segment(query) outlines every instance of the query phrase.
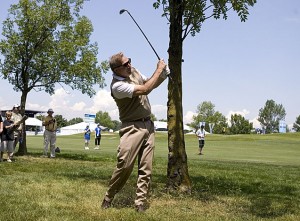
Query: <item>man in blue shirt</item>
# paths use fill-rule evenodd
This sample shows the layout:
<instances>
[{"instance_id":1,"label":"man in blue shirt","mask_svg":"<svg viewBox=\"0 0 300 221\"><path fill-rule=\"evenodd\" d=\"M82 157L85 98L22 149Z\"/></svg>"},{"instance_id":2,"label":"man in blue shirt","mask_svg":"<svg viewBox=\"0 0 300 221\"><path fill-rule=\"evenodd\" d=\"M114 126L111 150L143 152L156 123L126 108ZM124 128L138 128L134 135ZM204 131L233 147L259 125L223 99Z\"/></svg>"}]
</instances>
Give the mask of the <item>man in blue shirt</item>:
<instances>
[{"instance_id":1,"label":"man in blue shirt","mask_svg":"<svg viewBox=\"0 0 300 221\"><path fill-rule=\"evenodd\" d=\"M101 134L101 130L100 125L99 123L95 129L95 148L93 149L97 150L100 149Z\"/></svg>"}]
</instances>

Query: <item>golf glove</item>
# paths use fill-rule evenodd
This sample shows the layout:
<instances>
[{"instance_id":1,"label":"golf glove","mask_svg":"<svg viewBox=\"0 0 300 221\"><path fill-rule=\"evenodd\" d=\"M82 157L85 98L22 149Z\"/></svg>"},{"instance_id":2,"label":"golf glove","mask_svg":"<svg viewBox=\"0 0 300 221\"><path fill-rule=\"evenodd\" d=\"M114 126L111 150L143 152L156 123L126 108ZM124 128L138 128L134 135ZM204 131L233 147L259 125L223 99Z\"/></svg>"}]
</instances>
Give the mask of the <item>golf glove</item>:
<instances>
[{"instance_id":1,"label":"golf glove","mask_svg":"<svg viewBox=\"0 0 300 221\"><path fill-rule=\"evenodd\" d=\"M160 76L161 78L166 79L170 73L170 70L168 64L164 69Z\"/></svg>"}]
</instances>

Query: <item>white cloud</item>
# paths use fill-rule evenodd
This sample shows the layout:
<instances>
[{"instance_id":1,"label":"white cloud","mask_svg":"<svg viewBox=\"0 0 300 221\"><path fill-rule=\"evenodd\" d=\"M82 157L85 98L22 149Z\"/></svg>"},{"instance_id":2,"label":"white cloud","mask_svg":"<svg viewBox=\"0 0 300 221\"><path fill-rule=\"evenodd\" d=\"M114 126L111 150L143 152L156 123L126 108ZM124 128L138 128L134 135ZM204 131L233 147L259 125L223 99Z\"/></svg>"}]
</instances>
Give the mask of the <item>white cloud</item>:
<instances>
[{"instance_id":1,"label":"white cloud","mask_svg":"<svg viewBox=\"0 0 300 221\"><path fill-rule=\"evenodd\" d=\"M151 108L152 112L158 120L165 119L167 119L167 106L163 105L152 105ZM187 111L185 115L183 117L183 122L184 124L191 123L193 120L193 116L197 114L191 111Z\"/></svg>"},{"instance_id":2,"label":"white cloud","mask_svg":"<svg viewBox=\"0 0 300 221\"><path fill-rule=\"evenodd\" d=\"M229 112L226 117L230 122L231 116L232 115L237 114L242 116L246 118L246 114L247 115L251 112L245 109L241 110L243 111L229 111Z\"/></svg>"},{"instance_id":3,"label":"white cloud","mask_svg":"<svg viewBox=\"0 0 300 221\"><path fill-rule=\"evenodd\" d=\"M99 112L97 111L108 112L110 116L113 120L119 120L119 113L116 105L114 100L111 95L110 91L108 91L104 89L100 90L99 90L93 98L92 101L93 103L91 107L86 109L87 110L91 113L97 114L95 113Z\"/></svg>"},{"instance_id":4,"label":"white cloud","mask_svg":"<svg viewBox=\"0 0 300 221\"><path fill-rule=\"evenodd\" d=\"M158 120L165 119L167 119L167 106L163 105L152 105L151 108L152 113L153 113Z\"/></svg>"},{"instance_id":5,"label":"white cloud","mask_svg":"<svg viewBox=\"0 0 300 221\"><path fill-rule=\"evenodd\" d=\"M256 128L261 128L260 122L257 120L257 117L251 120L248 121L251 123L253 123L253 127Z\"/></svg>"},{"instance_id":6,"label":"white cloud","mask_svg":"<svg viewBox=\"0 0 300 221\"><path fill-rule=\"evenodd\" d=\"M187 111L183 118L184 125L185 124L187 124L192 122L193 120L193 116L197 115L197 114L191 111Z\"/></svg>"},{"instance_id":7,"label":"white cloud","mask_svg":"<svg viewBox=\"0 0 300 221\"><path fill-rule=\"evenodd\" d=\"M86 103L85 103L81 101L82 102L78 102L73 105L70 109L74 111L83 111L86 105Z\"/></svg>"},{"instance_id":8,"label":"white cloud","mask_svg":"<svg viewBox=\"0 0 300 221\"><path fill-rule=\"evenodd\" d=\"M231 115L238 114L242 116L246 119L247 119L246 115L250 114L250 111L249 111L245 109L241 110L243 111L229 111L229 112L226 117L227 118L229 125L230 123ZM253 123L253 127L255 128L259 128L261 127L260 122L256 119L259 117L255 117L252 119L248 119L250 123Z\"/></svg>"}]
</instances>

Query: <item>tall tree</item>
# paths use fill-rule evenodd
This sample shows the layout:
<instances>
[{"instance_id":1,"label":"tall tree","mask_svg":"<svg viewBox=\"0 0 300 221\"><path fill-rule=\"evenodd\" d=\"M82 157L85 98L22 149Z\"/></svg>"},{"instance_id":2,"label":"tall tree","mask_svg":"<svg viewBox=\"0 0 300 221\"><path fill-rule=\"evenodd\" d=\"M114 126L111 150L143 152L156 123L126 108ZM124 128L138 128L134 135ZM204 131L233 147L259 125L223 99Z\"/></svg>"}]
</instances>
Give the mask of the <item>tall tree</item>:
<instances>
[{"instance_id":1,"label":"tall tree","mask_svg":"<svg viewBox=\"0 0 300 221\"><path fill-rule=\"evenodd\" d=\"M205 122L205 129L206 131L210 131L209 123L214 125L213 130L214 133L218 133L218 134L222 133L222 128L225 127L225 128L228 126L226 118L223 114L218 111L215 111L215 105L210 101L204 101L197 106L197 115L193 117L193 121L191 125L195 128L198 127L200 122Z\"/></svg>"},{"instance_id":2,"label":"tall tree","mask_svg":"<svg viewBox=\"0 0 300 221\"><path fill-rule=\"evenodd\" d=\"M295 123L293 124L293 128L298 132L300 132L300 114L296 119Z\"/></svg>"},{"instance_id":3,"label":"tall tree","mask_svg":"<svg viewBox=\"0 0 300 221\"><path fill-rule=\"evenodd\" d=\"M275 131L279 131L279 121L285 119L286 113L285 109L282 104L276 104L274 100L267 100L264 107L259 110L258 119L258 120L265 129L266 133L270 133Z\"/></svg>"},{"instance_id":4,"label":"tall tree","mask_svg":"<svg viewBox=\"0 0 300 221\"><path fill-rule=\"evenodd\" d=\"M114 126L111 128L113 131L116 131L120 130L121 126L121 122L117 120L113 120L112 122Z\"/></svg>"},{"instance_id":5,"label":"tall tree","mask_svg":"<svg viewBox=\"0 0 300 221\"><path fill-rule=\"evenodd\" d=\"M68 125L68 120L66 119L61 115L56 115L54 116L57 123L57 127L59 128L64 127Z\"/></svg>"},{"instance_id":6,"label":"tall tree","mask_svg":"<svg viewBox=\"0 0 300 221\"><path fill-rule=\"evenodd\" d=\"M250 134L252 129L253 129L253 123L250 123L248 119L247 121L242 115L238 114L235 114L231 115L231 122L230 133L233 134Z\"/></svg>"},{"instance_id":7,"label":"tall tree","mask_svg":"<svg viewBox=\"0 0 300 221\"><path fill-rule=\"evenodd\" d=\"M97 83L100 87L104 87L104 79L101 73L106 73L108 66L107 62L103 62L99 66L97 59L98 48L97 43L90 43L90 36L93 30L91 22L87 17L79 15L80 10L83 6L84 0L20 0L18 4L11 5L9 12L9 16L3 23L3 29L2 33L4 37L0 43L0 49L1 53L4 57L4 61L0 61L0 66L1 76L13 85L13 90L21 92L21 114L23 115L25 110L27 97L28 93L32 90L39 91L43 91L53 95L56 84L65 84L72 88L92 96L95 92L92 86ZM24 132L24 141L18 152L22 155L27 153L26 140L26 136Z\"/></svg>"},{"instance_id":8,"label":"tall tree","mask_svg":"<svg viewBox=\"0 0 300 221\"><path fill-rule=\"evenodd\" d=\"M100 125L111 129L115 127L116 126L114 122L110 119L112 118L110 117L108 112L104 112L100 111L96 113L95 123L99 123Z\"/></svg>"},{"instance_id":9,"label":"tall tree","mask_svg":"<svg viewBox=\"0 0 300 221\"><path fill-rule=\"evenodd\" d=\"M83 118L77 117L76 118L72 118L72 119L68 121L68 125L71 125L83 122Z\"/></svg>"},{"instance_id":10,"label":"tall tree","mask_svg":"<svg viewBox=\"0 0 300 221\"><path fill-rule=\"evenodd\" d=\"M169 35L170 38L168 51L169 55L168 63L171 71L171 75L173 80L169 81L168 88L168 109L167 113L168 121L168 147L169 151L168 158L167 179L168 177L167 186L168 190L176 189L185 192L191 192L191 182L188 171L187 158L185 147L183 124L182 101L182 62L183 42L190 33L193 37L199 32L203 23L208 19L212 17L216 19L222 18L227 19L227 12L231 9L235 10L242 21L246 21L248 14L248 6L253 6L256 2L256 0L175 0L157 0L154 4L155 9L162 6L164 11L163 15L166 16L170 24Z\"/></svg>"}]
</instances>

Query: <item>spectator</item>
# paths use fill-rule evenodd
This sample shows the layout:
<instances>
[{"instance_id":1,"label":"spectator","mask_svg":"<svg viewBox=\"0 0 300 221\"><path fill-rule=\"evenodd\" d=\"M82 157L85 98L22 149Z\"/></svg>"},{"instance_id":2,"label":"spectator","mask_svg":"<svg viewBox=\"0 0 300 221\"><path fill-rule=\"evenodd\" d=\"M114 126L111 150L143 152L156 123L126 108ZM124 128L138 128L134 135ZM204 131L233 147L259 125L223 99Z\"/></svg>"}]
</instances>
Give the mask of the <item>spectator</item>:
<instances>
[{"instance_id":1,"label":"spectator","mask_svg":"<svg viewBox=\"0 0 300 221\"><path fill-rule=\"evenodd\" d=\"M205 143L205 134L204 125L201 125L200 130L199 128L196 132L196 136L198 137L199 143L199 155L203 155L202 151Z\"/></svg>"},{"instance_id":2,"label":"spectator","mask_svg":"<svg viewBox=\"0 0 300 221\"><path fill-rule=\"evenodd\" d=\"M57 125L56 119L53 116L54 111L50 108L47 112L48 116L46 116L42 124L44 127L45 125L44 138L44 155L43 153L42 157L48 157L48 147L50 143L50 158L55 158L56 135Z\"/></svg>"},{"instance_id":3,"label":"spectator","mask_svg":"<svg viewBox=\"0 0 300 221\"><path fill-rule=\"evenodd\" d=\"M89 127L89 125L87 125L84 131L84 135L85 145L84 149L87 150L89 150L89 146L90 138L91 131Z\"/></svg>"},{"instance_id":4,"label":"spectator","mask_svg":"<svg viewBox=\"0 0 300 221\"><path fill-rule=\"evenodd\" d=\"M14 128L14 123L11 119L12 115L12 112L8 111L6 113L6 118L3 123L3 129L1 137L1 146L0 161L3 161L3 156L6 151L7 153L7 162L12 162L11 158L14 146L14 133L13 126Z\"/></svg>"},{"instance_id":5,"label":"spectator","mask_svg":"<svg viewBox=\"0 0 300 221\"><path fill-rule=\"evenodd\" d=\"M1 142L2 138L1 137L2 137L3 127L3 120L1 115L0 113L0 152L1 150L1 146L2 146Z\"/></svg>"},{"instance_id":6,"label":"spectator","mask_svg":"<svg viewBox=\"0 0 300 221\"><path fill-rule=\"evenodd\" d=\"M99 123L95 129L95 148L93 148L97 150L100 149L101 134L101 130L100 125Z\"/></svg>"},{"instance_id":7,"label":"spectator","mask_svg":"<svg viewBox=\"0 0 300 221\"><path fill-rule=\"evenodd\" d=\"M23 124L22 122L14 131L14 139L13 152L11 154L11 158L12 158L16 149L17 144L22 140ZM15 104L12 109L12 115L11 119L14 123L18 122L22 120L22 115L20 113L20 106L19 104Z\"/></svg>"}]
</instances>

